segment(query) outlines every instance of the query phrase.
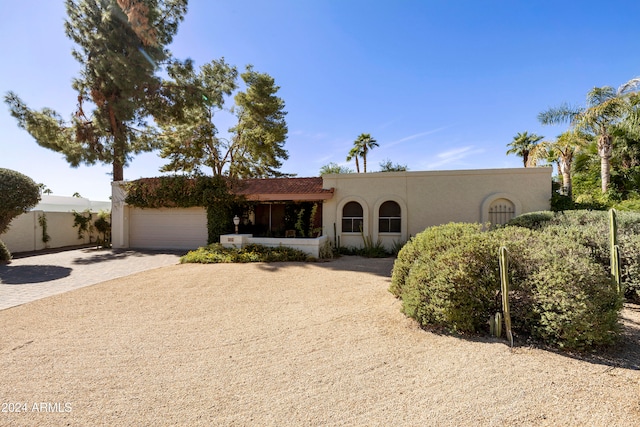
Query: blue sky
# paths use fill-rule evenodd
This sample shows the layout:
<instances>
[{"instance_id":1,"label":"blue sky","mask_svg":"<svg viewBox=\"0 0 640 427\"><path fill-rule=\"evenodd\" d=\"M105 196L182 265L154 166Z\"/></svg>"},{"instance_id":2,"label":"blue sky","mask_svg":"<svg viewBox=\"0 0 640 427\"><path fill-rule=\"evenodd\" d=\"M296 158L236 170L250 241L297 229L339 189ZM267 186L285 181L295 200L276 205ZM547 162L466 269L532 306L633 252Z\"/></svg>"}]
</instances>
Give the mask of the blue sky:
<instances>
[{"instance_id":1,"label":"blue sky","mask_svg":"<svg viewBox=\"0 0 640 427\"><path fill-rule=\"evenodd\" d=\"M368 155L368 170L375 171L384 159L409 166L409 170L432 170L521 167L521 158L506 155L506 146L517 132L534 132L552 139L566 127L542 127L537 121L537 113L560 103L583 104L586 92L595 86L618 86L640 74L640 57L638 53L640 4L637 0L619 1L473 0L242 0L193 0L171 48L176 58L193 58L198 66L220 57L242 69L247 63L274 77L286 106L289 133L286 146L290 156L281 171L304 176L317 176L320 168L330 162L342 163L359 133L370 133L381 145ZM65 10L63 0L0 0L0 33L2 60L0 71L0 94L13 90L32 108L52 107L66 118L74 111L76 96L70 85L81 66L69 55L73 44L64 35ZM38 146L26 131L19 129L4 103L0 107L0 167L18 170L52 189L55 195L70 195L77 192L96 201L110 197L110 166L83 166L71 169L61 155ZM155 176L163 162L154 152L136 156L124 173L126 179ZM217 126L223 130L231 124L221 115Z\"/></svg>"}]
</instances>

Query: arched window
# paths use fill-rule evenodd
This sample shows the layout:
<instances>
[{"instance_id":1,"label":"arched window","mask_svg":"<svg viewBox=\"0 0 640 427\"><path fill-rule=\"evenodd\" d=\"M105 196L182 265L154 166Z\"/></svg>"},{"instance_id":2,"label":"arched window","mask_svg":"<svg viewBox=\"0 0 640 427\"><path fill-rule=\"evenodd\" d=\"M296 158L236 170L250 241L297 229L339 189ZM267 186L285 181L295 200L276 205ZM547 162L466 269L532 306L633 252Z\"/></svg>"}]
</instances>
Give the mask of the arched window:
<instances>
[{"instance_id":1,"label":"arched window","mask_svg":"<svg viewBox=\"0 0 640 427\"><path fill-rule=\"evenodd\" d=\"M398 203L391 201L386 201L379 207L379 216L378 231L381 233L401 233L401 209Z\"/></svg>"},{"instance_id":2,"label":"arched window","mask_svg":"<svg viewBox=\"0 0 640 427\"><path fill-rule=\"evenodd\" d=\"M505 224L512 219L515 215L515 208L514 203L507 199L503 198L498 199L493 201L489 208L489 222L493 225L501 225Z\"/></svg>"},{"instance_id":3,"label":"arched window","mask_svg":"<svg viewBox=\"0 0 640 427\"><path fill-rule=\"evenodd\" d=\"M342 232L361 232L363 228L363 209L361 205L357 202L351 201L344 205L342 212Z\"/></svg>"}]
</instances>

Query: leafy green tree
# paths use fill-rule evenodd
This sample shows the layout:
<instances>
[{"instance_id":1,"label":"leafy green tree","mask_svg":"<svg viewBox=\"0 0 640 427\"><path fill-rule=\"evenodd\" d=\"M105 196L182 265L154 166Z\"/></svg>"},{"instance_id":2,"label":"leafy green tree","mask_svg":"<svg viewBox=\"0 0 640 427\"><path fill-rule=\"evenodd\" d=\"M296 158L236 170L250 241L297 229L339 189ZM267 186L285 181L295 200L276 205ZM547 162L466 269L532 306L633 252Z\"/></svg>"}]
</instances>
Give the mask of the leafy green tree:
<instances>
[{"instance_id":1,"label":"leafy green tree","mask_svg":"<svg viewBox=\"0 0 640 427\"><path fill-rule=\"evenodd\" d=\"M161 131L156 137L161 143L160 156L170 161L160 169L165 172L185 172L189 174L202 174L202 166L211 167L214 176L220 176L226 162L224 154L224 141L217 137L218 130L213 122L215 114L223 108L225 100L237 87L237 69L229 65L222 58L201 66L199 73L194 68L193 60L182 62L175 61L168 68L169 79L164 84L165 89L171 93L172 104L163 108L163 113L156 118Z\"/></svg>"},{"instance_id":2,"label":"leafy green tree","mask_svg":"<svg viewBox=\"0 0 640 427\"><path fill-rule=\"evenodd\" d=\"M378 147L379 145L375 139L370 136L372 135L363 133L359 135L357 139L354 142L354 146L350 151L347 157L347 161L349 161L355 157L356 163L356 168L359 174L358 157L361 157L363 161L363 172L366 173L367 171L367 155L369 151L375 147Z\"/></svg>"},{"instance_id":3,"label":"leafy green tree","mask_svg":"<svg viewBox=\"0 0 640 427\"><path fill-rule=\"evenodd\" d=\"M48 108L37 111L31 109L13 92L7 93L5 100L19 125L30 133L39 145L63 154L71 165L103 163L113 165L113 181L122 181L124 167L134 154L155 149L153 138L148 138L149 126L146 119L152 111L152 100L161 95L161 80L156 74L159 65L169 59L170 53L166 48L171 42L187 10L187 0L66 0L67 19L65 23L66 34L77 46L71 54L83 66L79 76L73 80L72 87L77 91L78 108L67 123L58 113Z\"/></svg>"},{"instance_id":4,"label":"leafy green tree","mask_svg":"<svg viewBox=\"0 0 640 427\"><path fill-rule=\"evenodd\" d=\"M510 148L506 153L507 155L512 154L522 157L524 166L526 168L529 164L529 155L531 151L536 145L536 144L545 137L541 136L534 133L530 134L526 131L525 132L516 134L513 138L513 140L506 146Z\"/></svg>"},{"instance_id":5,"label":"leafy green tree","mask_svg":"<svg viewBox=\"0 0 640 427\"><path fill-rule=\"evenodd\" d=\"M230 96L238 87L237 81L238 71L220 59L205 65L197 73L191 62L175 63L169 69L170 80L165 86L178 94L173 98L181 101L170 107L172 111L157 120L162 132L158 138L163 142L160 156L171 161L160 170L196 174L203 174L202 167L210 167L214 177L226 175L235 178L283 176L278 170L289 156L284 146L288 130L285 120L284 101L276 95L279 89L272 77L267 74L255 72L250 65L240 76L246 88L234 96L235 105L229 110L237 117L237 124L229 130L231 136L227 139L218 137L218 130L213 121L216 113L224 108L225 98ZM179 114L174 113L176 106Z\"/></svg>"},{"instance_id":6,"label":"leafy green tree","mask_svg":"<svg viewBox=\"0 0 640 427\"><path fill-rule=\"evenodd\" d=\"M36 205L40 199L40 187L30 178L16 171L8 169L0 168L0 234L6 232L10 223L13 219ZM0 240L0 261L6 261L10 260L10 254L8 250Z\"/></svg>"},{"instance_id":7,"label":"leafy green tree","mask_svg":"<svg viewBox=\"0 0 640 427\"><path fill-rule=\"evenodd\" d=\"M234 111L238 120L238 124L229 130L232 134L231 138L230 175L234 177L275 177L288 175L277 171L282 165L282 160L288 160L288 152L284 149L284 145L288 131L285 119L286 114L284 101L275 95L281 87L275 85L274 79L267 74L255 72L249 65L241 76L247 87L246 91L236 94Z\"/></svg>"},{"instance_id":8,"label":"leafy green tree","mask_svg":"<svg viewBox=\"0 0 640 427\"><path fill-rule=\"evenodd\" d=\"M406 165L402 165L397 163L393 165L390 159L386 159L380 163L381 172L389 172L408 171L408 167Z\"/></svg>"},{"instance_id":9,"label":"leafy green tree","mask_svg":"<svg viewBox=\"0 0 640 427\"><path fill-rule=\"evenodd\" d=\"M346 166L342 166L334 162L330 162L329 164L322 166L319 172L320 176L328 174L342 174L353 173L354 171Z\"/></svg>"},{"instance_id":10,"label":"leafy green tree","mask_svg":"<svg viewBox=\"0 0 640 427\"><path fill-rule=\"evenodd\" d=\"M555 141L543 141L535 146L529 154L529 165L536 166L542 161L553 162L557 163L559 173L562 175L563 183L563 193L570 198L572 197L572 165L574 156L578 150L585 148L589 143L589 136L576 132L567 131L559 136Z\"/></svg>"},{"instance_id":11,"label":"leafy green tree","mask_svg":"<svg viewBox=\"0 0 640 427\"><path fill-rule=\"evenodd\" d=\"M614 151L614 138L613 134L615 127L631 114L634 109L633 103L629 101L637 96L637 83L634 79L617 90L609 86L595 87L587 93L586 107L572 107L566 104L541 112L537 117L542 124L556 124L567 123L581 131L595 135L597 139L597 151L600 158L601 192L606 193L609 187L611 176L611 161Z\"/></svg>"},{"instance_id":12,"label":"leafy green tree","mask_svg":"<svg viewBox=\"0 0 640 427\"><path fill-rule=\"evenodd\" d=\"M614 147L614 158L620 159L620 166L624 168L632 168L640 166L640 93L632 90L640 83L640 78L636 78L628 82L619 89L619 92L624 93L631 91L628 95L629 109L628 113L616 126L613 133L615 138Z\"/></svg>"}]
</instances>

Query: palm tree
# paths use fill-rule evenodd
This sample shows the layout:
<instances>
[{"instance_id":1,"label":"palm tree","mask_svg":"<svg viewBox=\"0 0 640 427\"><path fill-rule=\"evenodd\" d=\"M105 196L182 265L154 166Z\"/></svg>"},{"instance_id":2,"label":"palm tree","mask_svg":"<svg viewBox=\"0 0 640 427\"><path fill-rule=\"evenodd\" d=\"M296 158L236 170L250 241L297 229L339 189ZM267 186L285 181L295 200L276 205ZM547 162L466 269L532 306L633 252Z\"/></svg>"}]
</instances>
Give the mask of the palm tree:
<instances>
[{"instance_id":1,"label":"palm tree","mask_svg":"<svg viewBox=\"0 0 640 427\"><path fill-rule=\"evenodd\" d=\"M587 136L578 132L567 131L562 134L554 141L544 141L535 146L530 153L530 165L537 166L539 161L557 162L558 168L558 172L562 175L564 195L572 198L572 180L571 173L574 154L579 150L587 146L589 141Z\"/></svg>"},{"instance_id":2,"label":"palm tree","mask_svg":"<svg viewBox=\"0 0 640 427\"><path fill-rule=\"evenodd\" d=\"M578 130L594 134L597 139L597 149L600 160L601 190L603 194L609 188L611 172L611 160L613 152L613 143L614 139L612 133L614 126L630 114L633 108L629 100L638 94L637 90L640 79L633 79L620 87L617 91L609 86L595 87L587 93L587 99L586 108L573 107L563 104L559 107L549 109L539 114L538 119L543 125L567 123Z\"/></svg>"},{"instance_id":3,"label":"palm tree","mask_svg":"<svg viewBox=\"0 0 640 427\"><path fill-rule=\"evenodd\" d=\"M365 174L367 170L367 155L368 151L379 145L375 139L370 136L372 135L363 133L359 135L357 139L354 142L354 146L349 153L347 159L349 162L352 158L356 158L356 167L359 174L358 160L358 156L363 158L363 170Z\"/></svg>"},{"instance_id":4,"label":"palm tree","mask_svg":"<svg viewBox=\"0 0 640 427\"><path fill-rule=\"evenodd\" d=\"M358 158L359 156L359 152L358 147L354 146L350 151L346 159L348 161L352 161L350 160L355 159L356 169L357 173L360 173L359 162Z\"/></svg>"},{"instance_id":5,"label":"palm tree","mask_svg":"<svg viewBox=\"0 0 640 427\"><path fill-rule=\"evenodd\" d=\"M529 163L529 155L531 151L536 145L536 144L545 137L534 134L529 134L526 130L524 133L520 133L513 137L513 141L507 145L510 149L506 153L507 155L511 154L515 154L522 157L523 161L524 167L527 167Z\"/></svg>"}]
</instances>

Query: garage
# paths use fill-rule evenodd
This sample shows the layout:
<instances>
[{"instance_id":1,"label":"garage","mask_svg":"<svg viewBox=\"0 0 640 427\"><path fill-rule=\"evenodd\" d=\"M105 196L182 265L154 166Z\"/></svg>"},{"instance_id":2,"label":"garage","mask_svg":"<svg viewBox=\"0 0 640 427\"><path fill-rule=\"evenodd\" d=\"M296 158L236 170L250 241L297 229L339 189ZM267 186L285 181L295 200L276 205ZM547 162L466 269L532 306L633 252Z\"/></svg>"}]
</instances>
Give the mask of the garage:
<instances>
[{"instance_id":1,"label":"garage","mask_svg":"<svg viewBox=\"0 0 640 427\"><path fill-rule=\"evenodd\" d=\"M129 207L129 244L130 248L147 249L176 249L191 250L207 244L207 223L206 210L202 208L179 208L144 209Z\"/></svg>"}]
</instances>

